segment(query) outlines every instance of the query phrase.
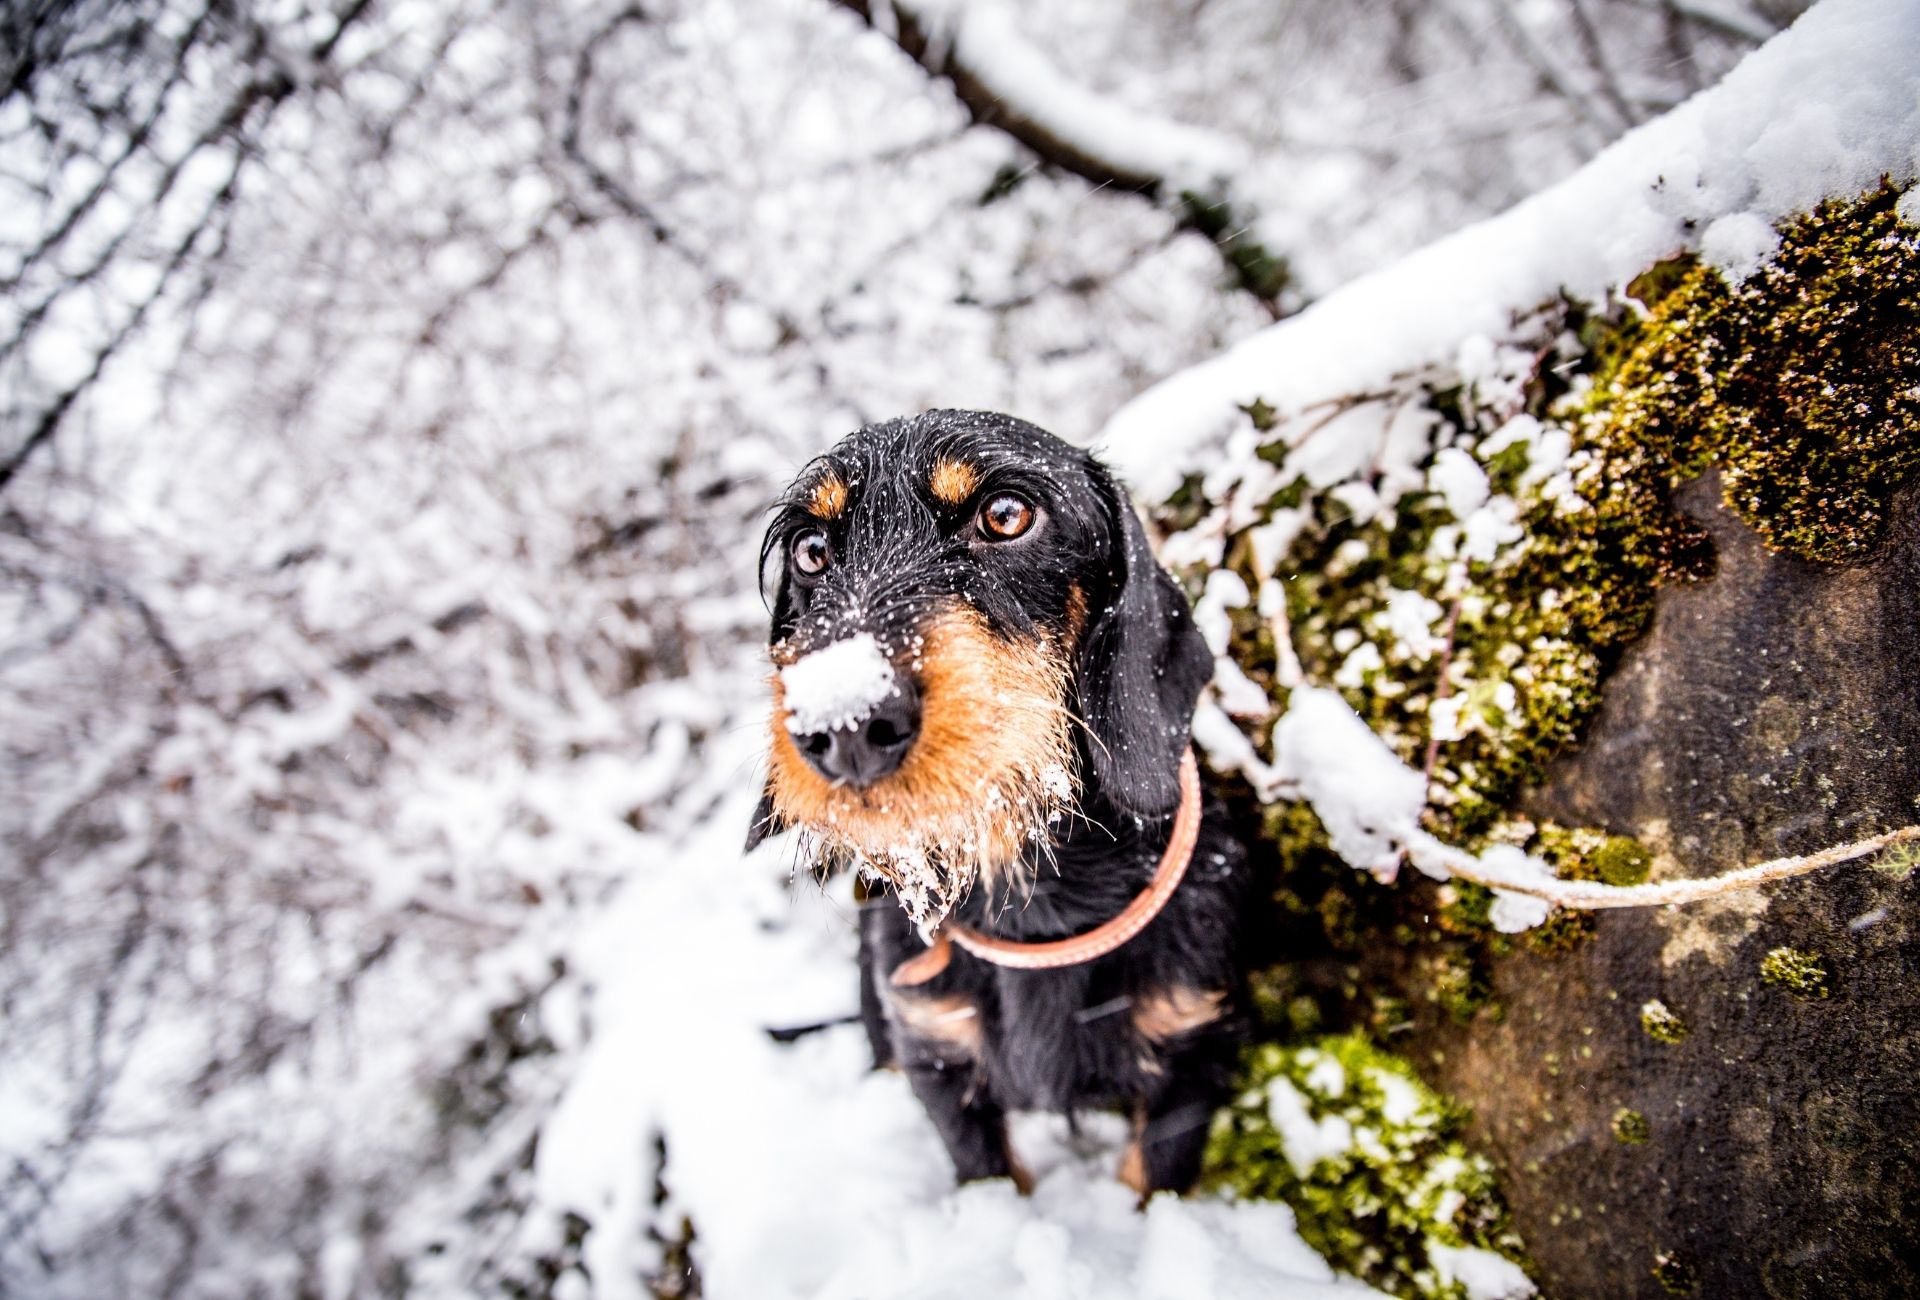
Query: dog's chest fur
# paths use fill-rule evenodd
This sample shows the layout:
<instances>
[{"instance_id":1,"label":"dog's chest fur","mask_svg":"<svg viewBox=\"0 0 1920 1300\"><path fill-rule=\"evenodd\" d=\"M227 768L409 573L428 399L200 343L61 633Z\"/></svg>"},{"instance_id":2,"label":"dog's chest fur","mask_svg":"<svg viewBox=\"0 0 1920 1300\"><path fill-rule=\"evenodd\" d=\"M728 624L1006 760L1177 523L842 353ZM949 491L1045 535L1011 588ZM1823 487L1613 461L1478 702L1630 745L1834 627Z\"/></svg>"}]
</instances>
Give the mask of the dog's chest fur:
<instances>
[{"instance_id":1,"label":"dog's chest fur","mask_svg":"<svg viewBox=\"0 0 1920 1300\"><path fill-rule=\"evenodd\" d=\"M1186 879L1165 909L1138 939L1095 961L1052 970L1026 971L997 968L956 948L947 971L919 989L890 988L887 973L924 947L897 909L881 898L862 920L878 1008L892 1008L884 1048L905 1065L932 1051L950 1068L972 1070L993 1101L1005 1109L1059 1110L1135 1103L1166 1085L1168 1057L1191 1048L1197 1038L1231 1033L1238 1007L1238 976L1230 935L1245 872L1240 848L1207 819ZM1103 836L1098 846L1065 842L1019 902L994 901L982 891L964 904L959 915L971 926L1022 941L1078 931L1119 911L1153 871L1153 852ZM965 1030L929 1041L923 1007L937 1007L945 1025Z\"/></svg>"}]
</instances>

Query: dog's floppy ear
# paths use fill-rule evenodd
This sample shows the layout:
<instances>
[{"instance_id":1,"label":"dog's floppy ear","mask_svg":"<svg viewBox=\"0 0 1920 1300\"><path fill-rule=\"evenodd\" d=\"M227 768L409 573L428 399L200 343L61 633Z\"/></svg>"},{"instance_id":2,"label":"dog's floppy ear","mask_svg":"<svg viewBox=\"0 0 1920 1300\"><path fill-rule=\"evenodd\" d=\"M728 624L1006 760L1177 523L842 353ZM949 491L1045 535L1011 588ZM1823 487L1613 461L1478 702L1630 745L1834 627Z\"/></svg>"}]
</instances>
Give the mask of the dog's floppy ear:
<instances>
[{"instance_id":1,"label":"dog's floppy ear","mask_svg":"<svg viewBox=\"0 0 1920 1300\"><path fill-rule=\"evenodd\" d=\"M790 584L784 557L778 546L779 534L777 526L770 526L763 538L759 560L759 581L761 596L771 615L770 641L777 641L783 628L791 622L793 613ZM770 779L754 809L743 850L750 853L770 836L789 828L776 811Z\"/></svg>"},{"instance_id":2,"label":"dog's floppy ear","mask_svg":"<svg viewBox=\"0 0 1920 1300\"><path fill-rule=\"evenodd\" d=\"M1172 813L1179 800L1178 764L1190 741L1191 721L1197 698L1214 671L1211 652L1195 625L1187 597L1153 556L1143 527L1126 494L1102 468L1095 467L1094 480L1109 518L1111 584L1083 641L1078 686L1081 713L1093 735L1086 749L1103 793L1116 805L1143 818Z\"/></svg>"},{"instance_id":3,"label":"dog's floppy ear","mask_svg":"<svg viewBox=\"0 0 1920 1300\"><path fill-rule=\"evenodd\" d=\"M753 812L744 847L745 852L751 852L770 836L786 830L787 824L776 811L770 784L763 792Z\"/></svg>"}]
</instances>

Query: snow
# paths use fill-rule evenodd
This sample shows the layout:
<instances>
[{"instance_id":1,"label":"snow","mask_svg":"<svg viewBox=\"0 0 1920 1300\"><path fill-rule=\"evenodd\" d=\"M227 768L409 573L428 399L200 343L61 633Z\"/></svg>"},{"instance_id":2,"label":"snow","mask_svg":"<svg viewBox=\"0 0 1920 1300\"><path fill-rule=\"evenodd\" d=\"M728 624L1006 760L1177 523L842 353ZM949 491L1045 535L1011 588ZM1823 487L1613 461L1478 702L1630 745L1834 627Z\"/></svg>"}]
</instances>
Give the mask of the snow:
<instances>
[{"instance_id":1,"label":"snow","mask_svg":"<svg viewBox=\"0 0 1920 1300\"><path fill-rule=\"evenodd\" d=\"M707 1295L719 1300L833 1300L842 1296L1005 1297L1166 1300L1191 1295L1302 1300L1379 1294L1334 1272L1299 1237L1285 1205L1158 1197L1140 1212L1133 1193L1112 1177L1128 1132L1121 1116L1086 1115L1078 1138L1056 1117L1018 1117L1013 1139L1037 1180L1030 1199L1002 1180L956 1188L939 1136L899 1072L873 1072L863 1031L843 1023L782 1046L766 1029L842 1018L855 1010L856 975L847 878L822 894L809 882L788 883L792 845L774 840L742 859L736 849L753 801L748 788L733 792L676 856L636 875L569 955L590 985L594 1032L541 1136L536 1168L540 1213L576 1212L591 1222L583 1257L596 1296L638 1300L650 1251L635 1224L674 1225L684 1214L698 1226L693 1251ZM654 1135L665 1139L664 1206L652 1206ZM719 764L750 762L752 735L735 737Z\"/></svg>"},{"instance_id":2,"label":"snow","mask_svg":"<svg viewBox=\"0 0 1920 1300\"><path fill-rule=\"evenodd\" d=\"M1245 776L1261 800L1270 800L1292 785L1260 757L1253 744L1219 703L1203 696L1196 707L1192 727L1192 738L1212 768L1222 772L1237 772Z\"/></svg>"},{"instance_id":3,"label":"snow","mask_svg":"<svg viewBox=\"0 0 1920 1300\"><path fill-rule=\"evenodd\" d=\"M853 728L866 719L875 707L897 689L894 668L872 633L859 633L812 652L780 670L789 731L800 734Z\"/></svg>"},{"instance_id":4,"label":"snow","mask_svg":"<svg viewBox=\"0 0 1920 1300\"><path fill-rule=\"evenodd\" d=\"M1420 1091L1407 1079L1386 1070L1374 1069L1369 1072L1370 1079L1380 1091L1382 1099L1381 1112L1383 1118L1391 1124L1403 1125L1412 1120L1422 1109Z\"/></svg>"},{"instance_id":5,"label":"snow","mask_svg":"<svg viewBox=\"0 0 1920 1300\"><path fill-rule=\"evenodd\" d=\"M1456 866L1470 866L1479 877L1490 881L1542 887L1550 884L1561 893L1602 893L1609 887L1559 881L1544 862L1510 845L1494 845L1476 858L1419 832L1408 841L1411 859L1419 869L1442 879ZM1552 908L1541 898L1495 887L1489 917L1494 928L1504 933L1518 933L1543 923Z\"/></svg>"},{"instance_id":6,"label":"snow","mask_svg":"<svg viewBox=\"0 0 1920 1300\"><path fill-rule=\"evenodd\" d=\"M1436 453L1428 475L1429 489L1441 495L1447 507L1456 519L1466 520L1489 498L1489 486L1485 472L1471 454L1458 447L1445 447Z\"/></svg>"},{"instance_id":7,"label":"snow","mask_svg":"<svg viewBox=\"0 0 1920 1300\"><path fill-rule=\"evenodd\" d=\"M1302 1061L1308 1060L1311 1052L1311 1063L1303 1079L1307 1088L1327 1098L1337 1098L1344 1094L1346 1086L1345 1070L1337 1056L1310 1050L1301 1054Z\"/></svg>"},{"instance_id":8,"label":"snow","mask_svg":"<svg viewBox=\"0 0 1920 1300\"><path fill-rule=\"evenodd\" d=\"M1307 1097L1286 1077L1275 1077L1268 1084L1268 1116L1280 1138L1288 1162L1298 1176L1305 1180L1319 1162L1344 1154L1353 1148L1355 1136L1352 1124L1342 1116L1330 1114L1317 1119L1313 1117Z\"/></svg>"},{"instance_id":9,"label":"snow","mask_svg":"<svg viewBox=\"0 0 1920 1300\"><path fill-rule=\"evenodd\" d=\"M1272 768L1260 762L1250 741L1241 752L1210 735L1209 755L1218 765L1247 773L1264 799L1282 794L1306 799L1326 830L1335 853L1353 867L1389 876L1405 853L1422 872L1446 880L1457 866L1505 883L1565 887L1543 862L1509 845L1494 845L1477 857L1438 841L1418 826L1428 793L1425 778L1400 760L1333 689L1304 685L1292 689L1286 712L1274 728ZM1542 924L1551 908L1543 899L1495 887L1490 922L1502 932L1518 932ZM1436 703L1435 712L1461 698L1456 696Z\"/></svg>"},{"instance_id":10,"label":"snow","mask_svg":"<svg viewBox=\"0 0 1920 1300\"><path fill-rule=\"evenodd\" d=\"M1708 226L1701 239L1700 252L1703 261L1721 272L1731 283L1743 282L1763 266L1779 247L1779 235L1768 222L1751 212L1739 212L1720 217Z\"/></svg>"},{"instance_id":11,"label":"snow","mask_svg":"<svg viewBox=\"0 0 1920 1300\"><path fill-rule=\"evenodd\" d=\"M1217 567L1209 572L1200 598L1194 602L1193 611L1194 622L1215 655L1220 656L1227 652L1231 631L1231 617L1228 610L1247 607L1252 598L1243 579L1231 570Z\"/></svg>"},{"instance_id":12,"label":"snow","mask_svg":"<svg viewBox=\"0 0 1920 1300\"><path fill-rule=\"evenodd\" d=\"M1419 591L1396 589L1389 594L1387 605L1388 629L1395 639L1396 647L1402 652L1417 660L1426 660L1443 645L1443 640L1432 631L1444 612L1439 604Z\"/></svg>"},{"instance_id":13,"label":"snow","mask_svg":"<svg viewBox=\"0 0 1920 1300\"><path fill-rule=\"evenodd\" d=\"M1166 120L1078 85L1020 32L1008 8L999 3L895 3L897 7L916 12L944 27L958 64L969 70L994 99L1013 113L1125 177L1141 183L1165 182L1174 193L1189 189L1207 193L1245 170L1252 158L1246 146L1227 135Z\"/></svg>"},{"instance_id":14,"label":"snow","mask_svg":"<svg viewBox=\"0 0 1920 1300\"><path fill-rule=\"evenodd\" d=\"M1276 726L1273 739L1274 767L1309 803L1327 831L1335 852L1355 867L1384 871L1394 861L1399 847L1416 834L1427 788L1422 776L1405 766L1333 689L1302 685L1291 692L1286 713Z\"/></svg>"},{"instance_id":15,"label":"snow","mask_svg":"<svg viewBox=\"0 0 1920 1300\"><path fill-rule=\"evenodd\" d=\"M1522 1300L1535 1294L1535 1287L1516 1264L1494 1252L1476 1247L1452 1247L1430 1241L1427 1256L1444 1283L1464 1285L1468 1300Z\"/></svg>"},{"instance_id":16,"label":"snow","mask_svg":"<svg viewBox=\"0 0 1920 1300\"><path fill-rule=\"evenodd\" d=\"M1544 899L1495 888L1489 912L1489 922L1500 933L1520 933L1544 923L1552 908Z\"/></svg>"},{"instance_id":17,"label":"snow","mask_svg":"<svg viewBox=\"0 0 1920 1300\"><path fill-rule=\"evenodd\" d=\"M1285 417L1318 403L1372 390L1391 377L1452 358L1465 337L1501 335L1514 315L1562 293L1593 299L1661 259L1700 245L1702 232L1716 229L1713 254L1739 264L1754 252L1756 227L1808 210L1826 197L1870 190L1886 175L1901 183L1920 173L1920 6L1909 0L1825 0L1711 87L1671 112L1629 133L1564 181L1343 288L1219 355L1157 384L1113 415L1102 434L1108 456L1138 492L1162 499L1193 469L1213 462L1231 431L1247 423L1240 407L1262 399Z\"/></svg>"},{"instance_id":18,"label":"snow","mask_svg":"<svg viewBox=\"0 0 1920 1300\"><path fill-rule=\"evenodd\" d=\"M1264 689L1245 674L1236 661L1226 655L1216 657L1214 678L1212 684L1221 707L1231 716L1254 719L1266 718L1272 711L1272 703Z\"/></svg>"}]
</instances>

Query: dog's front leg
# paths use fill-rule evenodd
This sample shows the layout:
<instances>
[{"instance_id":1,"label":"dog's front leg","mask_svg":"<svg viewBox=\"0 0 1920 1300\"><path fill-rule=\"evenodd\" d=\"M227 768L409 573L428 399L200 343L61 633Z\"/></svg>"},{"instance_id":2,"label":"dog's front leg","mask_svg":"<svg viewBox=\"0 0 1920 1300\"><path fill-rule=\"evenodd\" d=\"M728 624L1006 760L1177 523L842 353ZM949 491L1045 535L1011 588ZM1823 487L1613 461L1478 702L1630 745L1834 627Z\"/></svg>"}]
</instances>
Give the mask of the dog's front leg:
<instances>
[{"instance_id":1,"label":"dog's front leg","mask_svg":"<svg viewBox=\"0 0 1920 1300\"><path fill-rule=\"evenodd\" d=\"M1023 1194L1031 1189L1030 1179L1008 1147L1005 1116L1000 1107L984 1096L971 1063L961 1067L939 1059L909 1059L905 1068L914 1092L932 1118L951 1156L959 1182L1010 1176Z\"/></svg>"},{"instance_id":2,"label":"dog's front leg","mask_svg":"<svg viewBox=\"0 0 1920 1300\"><path fill-rule=\"evenodd\" d=\"M1161 1190L1185 1192L1199 1175L1214 1113L1229 1098L1232 1045L1224 1036L1205 1036L1163 1057L1164 1085L1146 1098L1136 1116L1135 1135L1123 1158L1119 1177L1144 1197Z\"/></svg>"},{"instance_id":3,"label":"dog's front leg","mask_svg":"<svg viewBox=\"0 0 1920 1300\"><path fill-rule=\"evenodd\" d=\"M984 1067L984 1033L979 1004L961 993L890 989L881 992L895 1058L906 1072L914 1092L937 1126L961 1181L1010 1176L1024 1193L1030 1182L1008 1147L1004 1110L989 1096Z\"/></svg>"}]
</instances>

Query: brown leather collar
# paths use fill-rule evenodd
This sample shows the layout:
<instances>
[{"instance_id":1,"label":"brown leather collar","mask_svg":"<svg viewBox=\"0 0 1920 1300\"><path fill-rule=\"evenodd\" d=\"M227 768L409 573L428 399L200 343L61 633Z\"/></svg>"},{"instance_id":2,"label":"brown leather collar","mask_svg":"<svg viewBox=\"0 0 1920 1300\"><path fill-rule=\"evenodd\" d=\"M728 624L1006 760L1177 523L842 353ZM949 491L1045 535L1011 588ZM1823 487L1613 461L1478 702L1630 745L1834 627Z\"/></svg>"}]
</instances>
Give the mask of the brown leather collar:
<instances>
[{"instance_id":1,"label":"brown leather collar","mask_svg":"<svg viewBox=\"0 0 1920 1300\"><path fill-rule=\"evenodd\" d=\"M1117 916L1082 934L1059 940L1025 943L987 936L951 920L935 931L930 948L898 966L890 978L895 987L909 987L929 981L948 967L953 943L982 960L1008 968L1026 970L1052 969L1083 963L1111 953L1135 937L1159 914L1182 880L1192 858L1200 823L1200 791L1196 761L1190 747L1183 755L1179 770L1181 797L1167 845L1149 885Z\"/></svg>"}]
</instances>

